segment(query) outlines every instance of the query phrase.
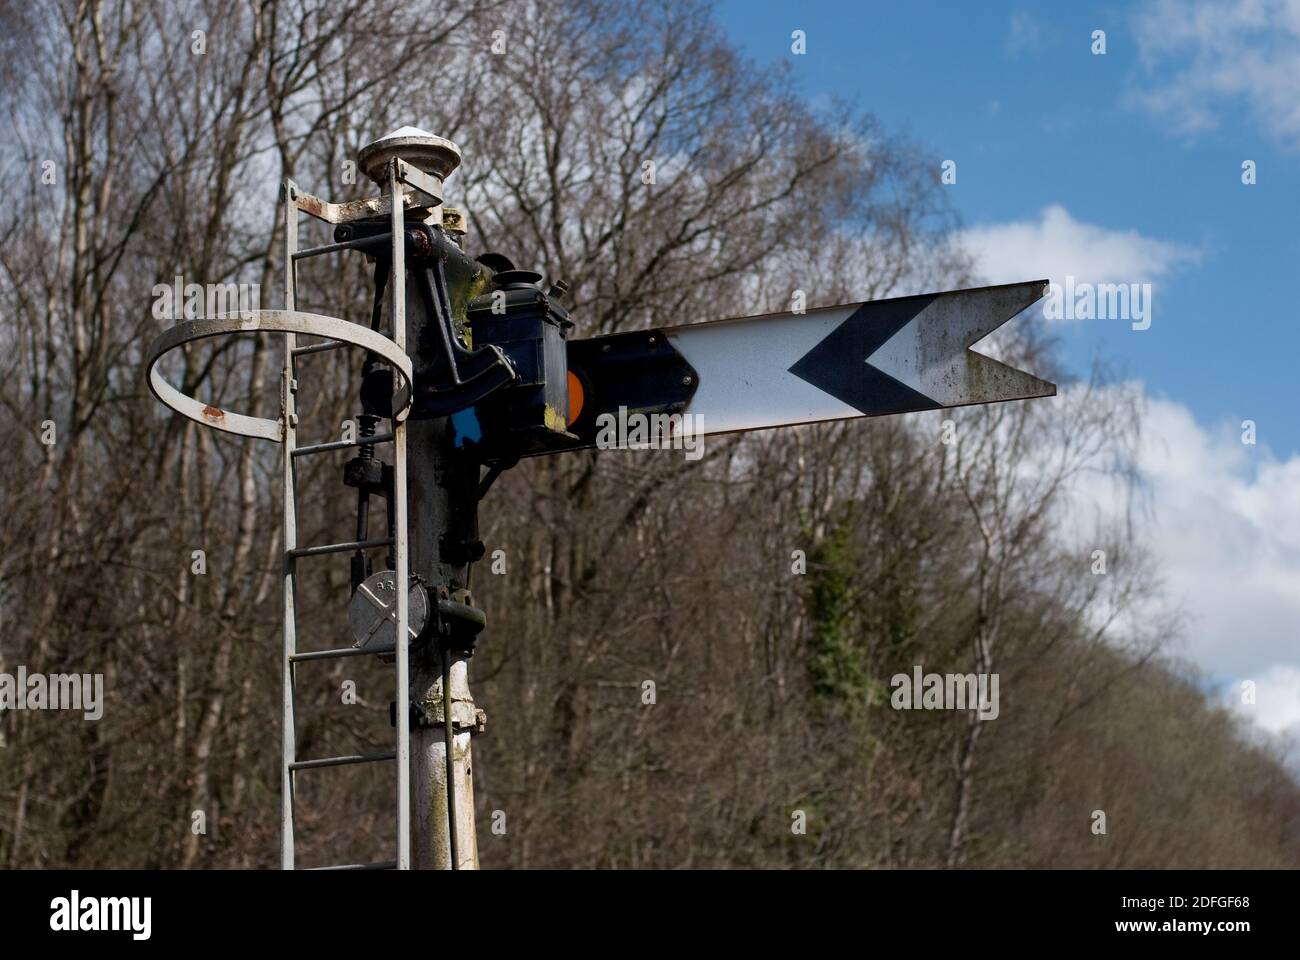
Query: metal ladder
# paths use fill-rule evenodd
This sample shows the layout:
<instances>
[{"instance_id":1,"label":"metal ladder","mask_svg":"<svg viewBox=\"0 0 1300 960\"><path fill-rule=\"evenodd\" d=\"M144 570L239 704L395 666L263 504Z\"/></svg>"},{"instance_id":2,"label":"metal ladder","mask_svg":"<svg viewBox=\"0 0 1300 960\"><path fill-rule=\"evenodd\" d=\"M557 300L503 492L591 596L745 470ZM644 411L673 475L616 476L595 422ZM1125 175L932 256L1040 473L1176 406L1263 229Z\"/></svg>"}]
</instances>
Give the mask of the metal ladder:
<instances>
[{"instance_id":1,"label":"metal ladder","mask_svg":"<svg viewBox=\"0 0 1300 960\"><path fill-rule=\"evenodd\" d=\"M411 869L410 777L409 680L409 587L407 513L407 443L405 419L395 410L391 432L306 446L297 446L297 357L350 345L337 339L298 347L296 333L285 332L281 390L283 458L283 644L281 868L295 869L294 808L295 776L298 772L351 764L392 761L397 763L398 839L395 859L367 864L345 864L317 869ZM294 702L296 665L305 662L374 654L391 650L396 659L396 750L314 759L297 757ZM347 648L306 652L297 650L295 593L298 559L389 546L395 558L395 641L392 648ZM395 444L392 493L395 536L315 546L299 546L297 538L295 477L298 458L390 440ZM285 312L296 313L296 269L298 260L350 247L348 242L298 250L298 215L302 211L332 224L356 218L360 212L380 213L383 200L334 205L301 193L292 179L285 179L283 193L285 212ZM387 189L392 221L392 338L398 350L405 354L405 324L404 197L401 185L417 178L398 160L389 164Z\"/></svg>"}]
</instances>

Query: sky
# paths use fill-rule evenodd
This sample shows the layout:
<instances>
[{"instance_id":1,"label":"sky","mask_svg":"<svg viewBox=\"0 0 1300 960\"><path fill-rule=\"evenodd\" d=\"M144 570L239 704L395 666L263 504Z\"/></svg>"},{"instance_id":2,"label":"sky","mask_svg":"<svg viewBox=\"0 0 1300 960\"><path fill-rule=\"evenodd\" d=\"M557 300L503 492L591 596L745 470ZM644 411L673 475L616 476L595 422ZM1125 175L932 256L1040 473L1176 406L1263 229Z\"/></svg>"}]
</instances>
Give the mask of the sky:
<instances>
[{"instance_id":1,"label":"sky","mask_svg":"<svg viewBox=\"0 0 1300 960\"><path fill-rule=\"evenodd\" d=\"M1189 613L1179 653L1200 667L1222 701L1263 730L1300 737L1300 418L1295 394L1300 328L1282 281L1300 269L1300 0L1139 0L1135 3L867 2L860 0L722 0L716 16L733 42L758 63L788 62L802 92L814 103L845 96L921 147L939 173L952 160L956 181L943 186L962 221L961 239L984 281L996 283L1046 278L1056 282L1150 284L1148 318L1050 319L1031 311L1015 322L1051 324L1068 370L1083 377L1096 359L1144 394L1142 464L1152 510L1142 532L1170 598ZM1241 704L1244 681L1255 683L1255 704ZM794 31L803 31L805 53L794 53ZM1253 162L1254 184L1243 183L1245 161Z\"/></svg>"}]
</instances>

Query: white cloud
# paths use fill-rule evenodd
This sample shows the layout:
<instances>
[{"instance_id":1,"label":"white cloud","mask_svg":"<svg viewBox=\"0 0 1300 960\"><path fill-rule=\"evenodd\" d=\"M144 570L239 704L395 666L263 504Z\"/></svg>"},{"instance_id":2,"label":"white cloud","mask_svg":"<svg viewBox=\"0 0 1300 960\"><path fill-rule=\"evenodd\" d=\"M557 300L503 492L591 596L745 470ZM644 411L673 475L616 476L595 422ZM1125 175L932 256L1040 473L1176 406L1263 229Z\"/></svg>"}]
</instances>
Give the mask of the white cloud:
<instances>
[{"instance_id":1,"label":"white cloud","mask_svg":"<svg viewBox=\"0 0 1300 960\"><path fill-rule=\"evenodd\" d=\"M1236 713L1267 731L1274 733L1292 732L1300 733L1300 668L1278 663L1246 679L1255 682L1254 704L1242 703L1242 686L1240 682L1232 685L1227 693L1227 702Z\"/></svg>"},{"instance_id":2,"label":"white cloud","mask_svg":"<svg viewBox=\"0 0 1300 960\"><path fill-rule=\"evenodd\" d=\"M1239 423L1229 422L1214 430L1199 424L1184 405L1165 399L1146 399L1138 464L1148 486L1149 514L1140 519L1134 537L1151 552L1153 583L1160 582L1169 601L1187 614L1182 639L1174 652L1197 665L1220 687L1239 700L1241 680L1254 680L1258 688L1256 705L1232 704L1235 711L1269 733L1300 732L1300 454L1278 460L1262 440L1257 446L1242 444ZM1078 530L1087 530L1091 512L1117 519L1124 507L1112 484L1092 475L1075 486L1073 515ZM1137 383L1123 389L1142 389Z\"/></svg>"},{"instance_id":3,"label":"white cloud","mask_svg":"<svg viewBox=\"0 0 1300 960\"><path fill-rule=\"evenodd\" d=\"M1166 401L1152 401L1145 421L1141 468L1150 480L1154 518L1150 524L1151 544L1174 592L1193 616L1188 633L1188 653L1213 674L1245 677L1280 662L1300 666L1297 632L1300 628L1300 491L1300 457L1276 461L1265 446L1243 445L1238 424L1212 433L1198 425L1184 406Z\"/></svg>"},{"instance_id":4,"label":"white cloud","mask_svg":"<svg viewBox=\"0 0 1300 960\"><path fill-rule=\"evenodd\" d=\"M1164 277L1183 264L1194 262L1201 256L1197 250L1175 243L1145 236L1134 230L1114 230L1075 219L1064 207L1056 203L1043 210L1040 219L976 226L962 231L958 240L974 260L976 272L990 284L1040 279L1063 283L1067 275L1084 282L1145 283Z\"/></svg>"},{"instance_id":5,"label":"white cloud","mask_svg":"<svg viewBox=\"0 0 1300 960\"><path fill-rule=\"evenodd\" d=\"M1193 134L1218 127L1220 117L1244 107L1259 126L1281 141L1300 147L1300 97L1296 97L1300 72L1300 0L1151 0L1134 16L1133 29L1145 75L1140 86L1129 91L1128 101L1168 120L1178 131Z\"/></svg>"}]
</instances>

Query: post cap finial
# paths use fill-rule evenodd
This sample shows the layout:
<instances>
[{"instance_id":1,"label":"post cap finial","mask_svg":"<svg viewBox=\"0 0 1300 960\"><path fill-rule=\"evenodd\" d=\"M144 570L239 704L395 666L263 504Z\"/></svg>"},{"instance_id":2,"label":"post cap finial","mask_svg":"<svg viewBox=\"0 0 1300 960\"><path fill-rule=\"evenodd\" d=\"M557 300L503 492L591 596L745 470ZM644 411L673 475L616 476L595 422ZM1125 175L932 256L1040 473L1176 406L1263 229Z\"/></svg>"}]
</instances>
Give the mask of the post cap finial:
<instances>
[{"instance_id":1,"label":"post cap finial","mask_svg":"<svg viewBox=\"0 0 1300 960\"><path fill-rule=\"evenodd\" d=\"M358 165L367 177L378 184L384 182L384 168L391 159L398 158L433 176L444 179L459 166L461 158L460 148L451 141L431 134L414 126L405 125L362 147L358 153Z\"/></svg>"}]
</instances>

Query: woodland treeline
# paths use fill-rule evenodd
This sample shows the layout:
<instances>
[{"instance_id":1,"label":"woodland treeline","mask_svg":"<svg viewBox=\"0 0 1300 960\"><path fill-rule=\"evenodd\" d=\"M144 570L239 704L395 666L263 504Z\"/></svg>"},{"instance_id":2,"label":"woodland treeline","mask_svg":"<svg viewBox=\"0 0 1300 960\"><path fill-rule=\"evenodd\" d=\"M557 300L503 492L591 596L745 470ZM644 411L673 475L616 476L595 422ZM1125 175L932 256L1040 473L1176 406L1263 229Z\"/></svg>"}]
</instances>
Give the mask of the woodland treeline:
<instances>
[{"instance_id":1,"label":"woodland treeline","mask_svg":"<svg viewBox=\"0 0 1300 960\"><path fill-rule=\"evenodd\" d=\"M746 62L698 3L204 2L62 0L2 7L5 206L0 212L1 398L0 671L104 673L104 719L30 710L0 713L0 867L271 867L279 864L279 450L170 417L143 383L143 354L158 330L151 295L157 282L260 283L263 307L280 305L282 236L275 201L283 176L333 200L365 195L346 164L361 143L410 122L458 142L465 162L449 182L449 202L469 211L467 251L497 251L569 282L578 336L787 309L796 288L811 306L972 285L932 156L877 124L862 104L811 105L786 73ZM1300 791L1273 750L1248 736L1177 661L1178 612L1152 613L1159 577L1129 524L1081 523L1074 483L1100 471L1142 503L1131 456L1142 413L1123 390L1093 375L1050 400L713 439L700 463L672 451L581 453L526 461L500 479L483 504L481 536L506 572L479 565L471 587L491 620L473 663L472 688L489 721L474 750L484 867L1227 867L1300 865ZM367 766L300 776L300 864L384 859L394 838L393 773ZM387 749L391 667L350 658L299 669L301 755ZM191 348L174 370L186 389L229 409L275 415L280 343L250 338ZM1001 715L891 709L888 678L919 664L929 671L999 673ZM357 411L358 358L343 351L317 355L302 375L300 438L330 440ZM346 646L347 555L306 564L299 602L302 647ZM315 458L300 472L300 540L320 544L349 536L355 500L341 482L342 458ZM362 257L338 253L302 271L299 307L363 322L372 282ZM1026 321L999 348L1041 375L1068 382ZM341 702L350 679L360 702Z\"/></svg>"}]
</instances>

